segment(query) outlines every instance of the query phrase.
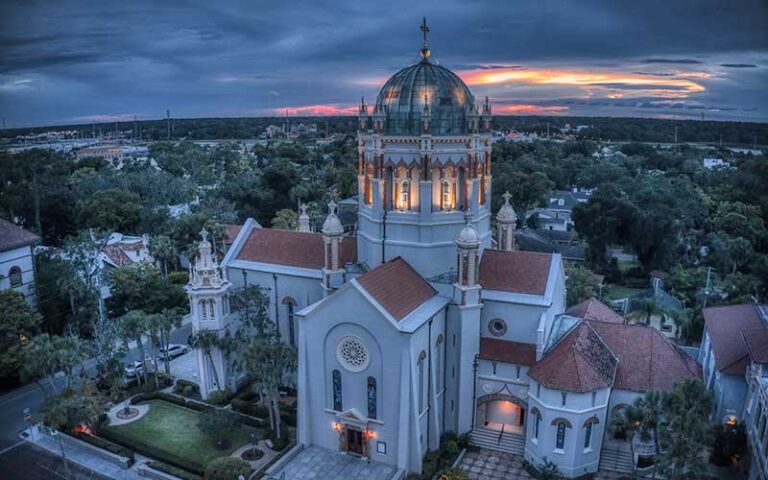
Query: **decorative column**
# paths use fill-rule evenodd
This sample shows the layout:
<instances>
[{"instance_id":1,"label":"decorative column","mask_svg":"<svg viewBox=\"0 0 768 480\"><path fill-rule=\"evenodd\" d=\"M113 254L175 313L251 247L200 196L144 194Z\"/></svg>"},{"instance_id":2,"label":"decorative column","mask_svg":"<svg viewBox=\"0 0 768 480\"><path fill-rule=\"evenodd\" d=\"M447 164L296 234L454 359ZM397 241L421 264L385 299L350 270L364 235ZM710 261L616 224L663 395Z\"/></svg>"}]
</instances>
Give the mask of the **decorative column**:
<instances>
[{"instance_id":1,"label":"decorative column","mask_svg":"<svg viewBox=\"0 0 768 480\"><path fill-rule=\"evenodd\" d=\"M499 210L496 216L498 229L498 249L506 251L512 251L516 249L515 230L517 218L514 210L509 201L511 197L508 191L503 195L504 203Z\"/></svg>"},{"instance_id":2,"label":"decorative column","mask_svg":"<svg viewBox=\"0 0 768 480\"><path fill-rule=\"evenodd\" d=\"M300 204L299 207L300 213L298 217L298 226L297 231L302 232L311 232L310 225L310 219L306 211L308 206L305 204Z\"/></svg>"},{"instance_id":3,"label":"decorative column","mask_svg":"<svg viewBox=\"0 0 768 480\"><path fill-rule=\"evenodd\" d=\"M322 226L322 230L324 241L324 257L323 280L323 287L328 291L339 287L344 281L344 270L341 265L340 254L340 247L343 237L344 229L336 213L337 205L332 199L328 204L329 212Z\"/></svg>"}]
</instances>

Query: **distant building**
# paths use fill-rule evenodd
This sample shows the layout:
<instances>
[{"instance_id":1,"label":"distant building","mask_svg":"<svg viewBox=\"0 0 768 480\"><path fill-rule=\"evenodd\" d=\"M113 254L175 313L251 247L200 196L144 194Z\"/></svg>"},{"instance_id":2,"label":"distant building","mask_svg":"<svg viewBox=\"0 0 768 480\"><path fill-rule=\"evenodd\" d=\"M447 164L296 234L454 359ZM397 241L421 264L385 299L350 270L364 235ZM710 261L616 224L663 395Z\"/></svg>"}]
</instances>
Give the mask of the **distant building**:
<instances>
[{"instance_id":1,"label":"distant building","mask_svg":"<svg viewBox=\"0 0 768 480\"><path fill-rule=\"evenodd\" d=\"M729 163L719 158L704 158L702 162L704 167L710 170L719 168L723 168L729 166Z\"/></svg>"},{"instance_id":2,"label":"distant building","mask_svg":"<svg viewBox=\"0 0 768 480\"><path fill-rule=\"evenodd\" d=\"M4 219L0 219L0 290L6 290L11 289L23 295L26 301L34 307L37 303L37 296L33 252L32 246L40 241L40 237Z\"/></svg>"},{"instance_id":3,"label":"distant building","mask_svg":"<svg viewBox=\"0 0 768 480\"><path fill-rule=\"evenodd\" d=\"M123 165L124 153L122 148L118 146L99 146L97 147L92 147L81 149L76 152L76 159L79 161L88 158L92 158L99 157L105 159L112 166L117 169L122 168Z\"/></svg>"},{"instance_id":4,"label":"distant building","mask_svg":"<svg viewBox=\"0 0 768 480\"><path fill-rule=\"evenodd\" d=\"M550 195L547 207L535 209L532 214L537 215L540 227L547 230L554 230L567 231L571 229L573 225L571 217L573 208L581 203L586 203L591 194L591 190L573 188L573 190L555 191Z\"/></svg>"},{"instance_id":5,"label":"distant building","mask_svg":"<svg viewBox=\"0 0 768 480\"><path fill-rule=\"evenodd\" d=\"M269 125L265 130L265 134L267 138L276 138L284 136L283 128L279 126L275 125Z\"/></svg>"},{"instance_id":6,"label":"distant building","mask_svg":"<svg viewBox=\"0 0 768 480\"><path fill-rule=\"evenodd\" d=\"M140 262L145 262L154 263L154 259L149 252L149 235L137 236L129 236L116 232L111 234L105 246L102 250L100 266L100 273L105 279L111 270ZM111 293L107 285L101 286L101 296L105 299L110 297Z\"/></svg>"}]
</instances>

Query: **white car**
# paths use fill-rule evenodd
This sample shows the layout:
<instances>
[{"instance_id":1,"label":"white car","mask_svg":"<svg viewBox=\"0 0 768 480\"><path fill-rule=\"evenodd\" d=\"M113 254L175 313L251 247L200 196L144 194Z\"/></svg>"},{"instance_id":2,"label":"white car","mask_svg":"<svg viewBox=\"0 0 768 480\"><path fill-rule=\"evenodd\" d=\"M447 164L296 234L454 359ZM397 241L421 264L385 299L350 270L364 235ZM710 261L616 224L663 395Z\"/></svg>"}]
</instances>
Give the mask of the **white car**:
<instances>
[{"instance_id":1,"label":"white car","mask_svg":"<svg viewBox=\"0 0 768 480\"><path fill-rule=\"evenodd\" d=\"M144 373L144 362L136 360L130 363L125 367L125 373L126 377L131 378Z\"/></svg>"},{"instance_id":2,"label":"white car","mask_svg":"<svg viewBox=\"0 0 768 480\"><path fill-rule=\"evenodd\" d=\"M167 349L161 348L158 356L158 360L164 361L167 354L169 360L185 354L189 351L189 347L185 345L175 344L170 344Z\"/></svg>"}]
</instances>

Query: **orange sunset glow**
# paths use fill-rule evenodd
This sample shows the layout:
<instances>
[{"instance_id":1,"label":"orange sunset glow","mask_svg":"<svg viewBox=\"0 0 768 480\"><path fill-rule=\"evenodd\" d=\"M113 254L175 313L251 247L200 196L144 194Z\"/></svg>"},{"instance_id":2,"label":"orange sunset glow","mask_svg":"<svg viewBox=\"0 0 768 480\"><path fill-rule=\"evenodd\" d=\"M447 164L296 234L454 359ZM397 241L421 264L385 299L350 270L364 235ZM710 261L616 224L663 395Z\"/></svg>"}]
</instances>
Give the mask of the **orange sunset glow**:
<instances>
[{"instance_id":1,"label":"orange sunset glow","mask_svg":"<svg viewBox=\"0 0 768 480\"><path fill-rule=\"evenodd\" d=\"M672 98L686 97L691 94L706 91L705 87L685 77L698 78L709 78L709 74L701 72L689 74L682 73L672 78L656 78L644 75L621 73L608 73L551 69L547 70L523 69L508 68L510 69L497 69L489 71L484 69L458 72L462 79L469 85L492 85L518 83L538 85L562 85L566 86L615 88L632 87L634 91L651 92L656 95Z\"/></svg>"},{"instance_id":2,"label":"orange sunset glow","mask_svg":"<svg viewBox=\"0 0 768 480\"><path fill-rule=\"evenodd\" d=\"M525 104L503 104L501 105L494 105L494 112L502 114L525 114L532 115L565 113L569 108L566 106L544 106Z\"/></svg>"},{"instance_id":3,"label":"orange sunset glow","mask_svg":"<svg viewBox=\"0 0 768 480\"><path fill-rule=\"evenodd\" d=\"M299 106L279 108L273 110L275 114L281 115L286 114L293 116L325 116L348 115L354 115L358 113L358 106L344 106L336 104L314 104L316 105Z\"/></svg>"}]
</instances>

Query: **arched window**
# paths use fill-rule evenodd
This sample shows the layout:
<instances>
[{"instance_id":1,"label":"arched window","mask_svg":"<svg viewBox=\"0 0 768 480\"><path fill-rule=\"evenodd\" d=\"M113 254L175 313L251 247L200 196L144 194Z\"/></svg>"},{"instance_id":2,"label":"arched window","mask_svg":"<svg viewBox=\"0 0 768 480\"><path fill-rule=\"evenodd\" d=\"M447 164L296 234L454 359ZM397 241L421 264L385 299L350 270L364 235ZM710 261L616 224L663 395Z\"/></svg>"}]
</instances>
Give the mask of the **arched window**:
<instances>
[{"instance_id":1,"label":"arched window","mask_svg":"<svg viewBox=\"0 0 768 480\"><path fill-rule=\"evenodd\" d=\"M443 385L444 381L443 376L444 378L444 339L442 335L439 335L436 341L435 350L436 348L436 366L435 371L436 377L437 391L438 393L442 391L444 387Z\"/></svg>"},{"instance_id":2,"label":"arched window","mask_svg":"<svg viewBox=\"0 0 768 480\"><path fill-rule=\"evenodd\" d=\"M198 309L200 313L200 318L202 321L206 321L208 319L207 316L206 300L202 300L198 302Z\"/></svg>"},{"instance_id":3,"label":"arched window","mask_svg":"<svg viewBox=\"0 0 768 480\"><path fill-rule=\"evenodd\" d=\"M531 413L534 418L534 426L532 439L538 440L541 420L542 420L540 411L535 407L531 409Z\"/></svg>"},{"instance_id":4,"label":"arched window","mask_svg":"<svg viewBox=\"0 0 768 480\"><path fill-rule=\"evenodd\" d=\"M282 303L286 305L287 313L289 342L291 346L295 346L296 342L295 321L295 308L296 304L295 300L291 297L285 297L282 302Z\"/></svg>"},{"instance_id":5,"label":"arched window","mask_svg":"<svg viewBox=\"0 0 768 480\"><path fill-rule=\"evenodd\" d=\"M452 210L451 193L451 188L450 184L447 180L443 179L441 182L441 210Z\"/></svg>"},{"instance_id":6,"label":"arched window","mask_svg":"<svg viewBox=\"0 0 768 480\"><path fill-rule=\"evenodd\" d=\"M215 304L214 300L210 300L208 301L209 309L209 315L211 320L214 320L215 318Z\"/></svg>"},{"instance_id":7,"label":"arched window","mask_svg":"<svg viewBox=\"0 0 768 480\"><path fill-rule=\"evenodd\" d=\"M377 394L376 379L373 377L368 377L367 382L367 410L368 418L373 419L377 419Z\"/></svg>"},{"instance_id":8,"label":"arched window","mask_svg":"<svg viewBox=\"0 0 768 480\"><path fill-rule=\"evenodd\" d=\"M419 356L418 363L418 384L419 394L418 399L419 413L423 412L426 408L425 401L426 397L425 392L425 377L424 366L426 355L426 353L422 351Z\"/></svg>"},{"instance_id":9,"label":"arched window","mask_svg":"<svg viewBox=\"0 0 768 480\"><path fill-rule=\"evenodd\" d=\"M342 396L342 388L341 373L338 369L334 369L332 373L333 391L333 409L336 411L342 411L343 407Z\"/></svg>"},{"instance_id":10,"label":"arched window","mask_svg":"<svg viewBox=\"0 0 768 480\"><path fill-rule=\"evenodd\" d=\"M400 189L399 208L402 210L406 210L410 209L410 183L406 180L400 184Z\"/></svg>"},{"instance_id":11,"label":"arched window","mask_svg":"<svg viewBox=\"0 0 768 480\"><path fill-rule=\"evenodd\" d=\"M566 433L566 428L572 428L571 424L566 418L558 417L551 422L552 426L556 426L556 450L564 450L564 445Z\"/></svg>"},{"instance_id":12,"label":"arched window","mask_svg":"<svg viewBox=\"0 0 768 480\"><path fill-rule=\"evenodd\" d=\"M584 448L586 450L591 448L591 441L592 437L593 425L599 423L599 419L595 416L593 416L586 420L584 424L585 431Z\"/></svg>"},{"instance_id":13,"label":"arched window","mask_svg":"<svg viewBox=\"0 0 768 480\"><path fill-rule=\"evenodd\" d=\"M13 266L9 272L9 278L11 287L17 287L22 285L22 273L21 268L17 266Z\"/></svg>"}]
</instances>

